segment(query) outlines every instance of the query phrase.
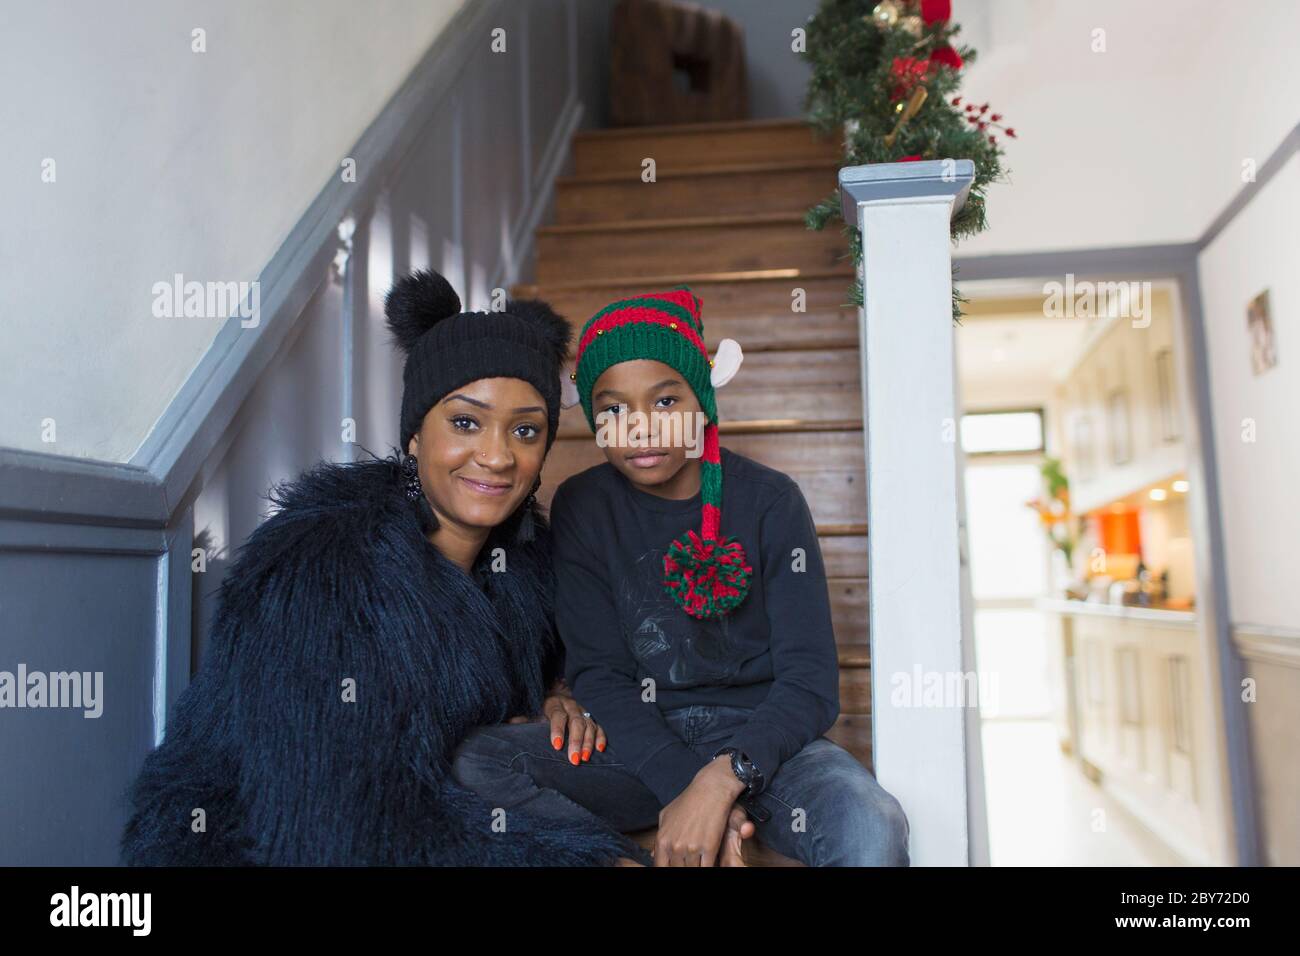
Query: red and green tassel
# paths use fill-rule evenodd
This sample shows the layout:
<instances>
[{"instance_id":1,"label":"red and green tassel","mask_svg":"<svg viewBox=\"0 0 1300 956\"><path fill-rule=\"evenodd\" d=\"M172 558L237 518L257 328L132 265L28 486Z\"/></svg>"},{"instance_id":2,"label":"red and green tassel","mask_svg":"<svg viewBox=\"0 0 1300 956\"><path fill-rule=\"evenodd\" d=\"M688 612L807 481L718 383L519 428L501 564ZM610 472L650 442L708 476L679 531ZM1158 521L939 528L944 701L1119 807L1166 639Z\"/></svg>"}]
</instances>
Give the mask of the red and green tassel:
<instances>
[{"instance_id":1,"label":"red and green tassel","mask_svg":"<svg viewBox=\"0 0 1300 956\"><path fill-rule=\"evenodd\" d=\"M677 604L693 617L708 620L724 616L743 601L748 592L752 571L740 542L732 537L720 538L722 475L716 422L709 422L704 433L704 449L701 461L702 528L699 534L693 530L673 541L664 557L664 586Z\"/></svg>"}]
</instances>

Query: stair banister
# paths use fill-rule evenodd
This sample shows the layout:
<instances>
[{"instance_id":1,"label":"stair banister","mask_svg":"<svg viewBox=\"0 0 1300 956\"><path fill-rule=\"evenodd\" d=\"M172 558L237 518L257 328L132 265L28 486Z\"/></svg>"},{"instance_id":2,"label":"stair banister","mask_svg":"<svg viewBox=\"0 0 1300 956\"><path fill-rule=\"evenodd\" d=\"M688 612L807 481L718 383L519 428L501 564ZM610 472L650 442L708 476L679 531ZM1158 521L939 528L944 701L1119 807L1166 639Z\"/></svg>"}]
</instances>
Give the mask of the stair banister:
<instances>
[{"instance_id":1,"label":"stair banister","mask_svg":"<svg viewBox=\"0 0 1300 956\"><path fill-rule=\"evenodd\" d=\"M967 558L952 314L950 218L965 202L975 173L970 159L845 166L838 173L844 219L861 229L863 304L859 311L867 485L868 607L872 692L873 768L881 785L899 799L908 817L912 865L976 865L988 863L980 749L971 604ZM936 684L941 688L942 704L926 698Z\"/></svg>"}]
</instances>

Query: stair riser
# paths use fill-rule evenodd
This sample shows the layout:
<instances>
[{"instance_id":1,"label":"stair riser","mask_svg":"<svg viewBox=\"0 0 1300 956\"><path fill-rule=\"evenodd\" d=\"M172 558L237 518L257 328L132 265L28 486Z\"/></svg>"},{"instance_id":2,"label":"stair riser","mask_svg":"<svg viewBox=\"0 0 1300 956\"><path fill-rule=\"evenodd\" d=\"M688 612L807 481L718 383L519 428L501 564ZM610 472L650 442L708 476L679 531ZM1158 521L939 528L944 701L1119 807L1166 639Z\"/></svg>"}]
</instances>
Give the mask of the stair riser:
<instances>
[{"instance_id":1,"label":"stair riser","mask_svg":"<svg viewBox=\"0 0 1300 956\"><path fill-rule=\"evenodd\" d=\"M837 168L829 166L809 169L744 172L659 178L656 182L643 182L638 172L629 174L625 182L562 182L557 190L556 223L575 224L714 215L742 215L757 208L767 212L803 212L835 191L837 187Z\"/></svg>"},{"instance_id":2,"label":"stair riser","mask_svg":"<svg viewBox=\"0 0 1300 956\"><path fill-rule=\"evenodd\" d=\"M867 619L867 578L840 578L828 577L828 591L831 603L832 617L837 645L863 645L869 642ZM826 538L819 541L825 562L829 567L830 561L826 554Z\"/></svg>"},{"instance_id":3,"label":"stair riser","mask_svg":"<svg viewBox=\"0 0 1300 956\"><path fill-rule=\"evenodd\" d=\"M871 718L869 714L853 714L843 713L826 735L831 740L847 750L870 770L872 766L871 741Z\"/></svg>"},{"instance_id":4,"label":"stair riser","mask_svg":"<svg viewBox=\"0 0 1300 956\"><path fill-rule=\"evenodd\" d=\"M576 136L573 145L575 174L582 175L627 171L639 177L645 159L653 158L659 174L701 167L740 163L799 161L836 163L843 159L840 145L832 138L818 139L810 127L796 124L787 126L743 128L710 131L672 132L648 130L643 133L602 137Z\"/></svg>"},{"instance_id":5,"label":"stair riser","mask_svg":"<svg viewBox=\"0 0 1300 956\"><path fill-rule=\"evenodd\" d=\"M857 316L855 310L842 309L818 313L795 313L745 316L705 313L705 343L712 353L723 338L736 339L745 351L748 363L753 353L774 351L843 349L856 350L859 340ZM568 315L576 343L585 322L576 321L571 311Z\"/></svg>"},{"instance_id":6,"label":"stair riser","mask_svg":"<svg viewBox=\"0 0 1300 956\"><path fill-rule=\"evenodd\" d=\"M565 233L543 233L538 236L536 269L539 283L573 281L603 277L656 276L691 272L756 270L786 268L821 270L844 266L848 252L844 237L835 229L812 231L797 221L747 224L699 225L688 228L663 228Z\"/></svg>"},{"instance_id":7,"label":"stair riser","mask_svg":"<svg viewBox=\"0 0 1300 956\"><path fill-rule=\"evenodd\" d=\"M716 281L689 280L690 289L703 301L702 311L707 336L711 320L723 317L743 318L762 317L769 322L793 318L801 320L825 313L845 313L856 329L857 308L846 304L852 277L848 269L841 269L838 274L827 276L780 276L771 278ZM638 282L633 284L597 285L570 289L523 284L512 287L511 294L517 297L542 297L579 329L594 314L612 302L649 291L663 291ZM663 290L686 280L687 272L664 278ZM802 311L796 311L797 290L802 290Z\"/></svg>"}]
</instances>

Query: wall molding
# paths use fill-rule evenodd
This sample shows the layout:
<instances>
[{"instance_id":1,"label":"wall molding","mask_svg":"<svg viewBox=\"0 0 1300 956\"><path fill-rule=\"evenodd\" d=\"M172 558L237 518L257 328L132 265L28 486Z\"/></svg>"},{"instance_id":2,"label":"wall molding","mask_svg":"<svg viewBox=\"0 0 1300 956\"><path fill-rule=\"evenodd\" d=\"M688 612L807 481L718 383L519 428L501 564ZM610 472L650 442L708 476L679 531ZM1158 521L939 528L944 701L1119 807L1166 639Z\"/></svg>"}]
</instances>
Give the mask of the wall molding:
<instances>
[{"instance_id":1,"label":"wall molding","mask_svg":"<svg viewBox=\"0 0 1300 956\"><path fill-rule=\"evenodd\" d=\"M1252 624L1235 624L1232 629L1233 641L1241 656L1246 659L1300 669L1300 629L1276 627Z\"/></svg>"}]
</instances>

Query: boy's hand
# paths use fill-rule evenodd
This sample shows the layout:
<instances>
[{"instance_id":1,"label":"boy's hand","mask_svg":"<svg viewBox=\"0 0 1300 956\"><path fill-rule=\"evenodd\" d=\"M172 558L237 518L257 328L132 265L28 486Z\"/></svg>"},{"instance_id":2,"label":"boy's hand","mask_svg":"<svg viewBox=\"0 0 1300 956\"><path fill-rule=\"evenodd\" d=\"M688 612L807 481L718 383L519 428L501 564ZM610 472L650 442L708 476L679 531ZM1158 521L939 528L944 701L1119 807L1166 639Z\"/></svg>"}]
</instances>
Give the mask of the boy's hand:
<instances>
[{"instance_id":1,"label":"boy's hand","mask_svg":"<svg viewBox=\"0 0 1300 956\"><path fill-rule=\"evenodd\" d=\"M737 803L731 809L717 865L725 867L732 866L745 867L742 848L743 840L752 836L755 831L755 825L749 818L748 813Z\"/></svg>"},{"instance_id":2,"label":"boy's hand","mask_svg":"<svg viewBox=\"0 0 1300 956\"><path fill-rule=\"evenodd\" d=\"M732 773L729 756L723 755L712 761L698 772L690 785L661 811L655 845L654 858L656 866L715 866L736 799L744 790L744 786ZM733 860L729 852L726 859Z\"/></svg>"}]
</instances>

